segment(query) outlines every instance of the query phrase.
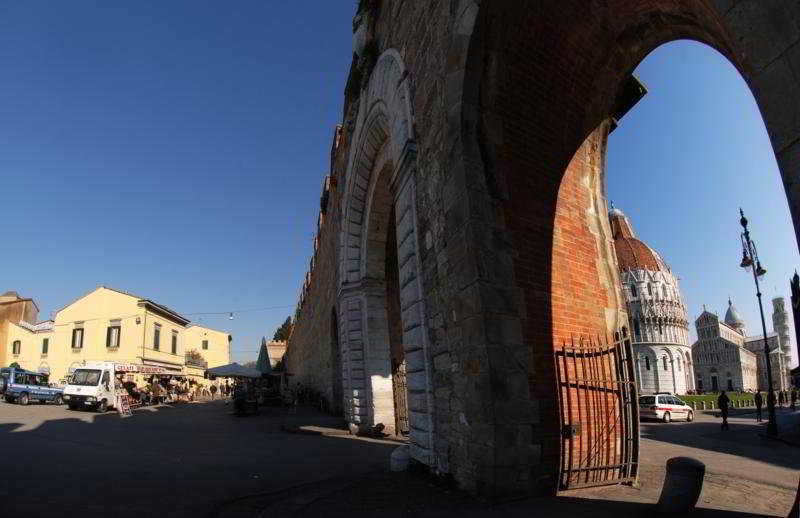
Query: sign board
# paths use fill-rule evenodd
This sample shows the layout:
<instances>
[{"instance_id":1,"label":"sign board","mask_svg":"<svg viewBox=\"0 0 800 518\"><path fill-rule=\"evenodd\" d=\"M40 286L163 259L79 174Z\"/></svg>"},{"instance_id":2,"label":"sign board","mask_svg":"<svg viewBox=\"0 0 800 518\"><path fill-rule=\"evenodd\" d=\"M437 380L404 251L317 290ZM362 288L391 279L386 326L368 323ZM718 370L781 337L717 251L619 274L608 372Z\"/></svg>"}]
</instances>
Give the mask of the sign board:
<instances>
[{"instance_id":1,"label":"sign board","mask_svg":"<svg viewBox=\"0 0 800 518\"><path fill-rule=\"evenodd\" d=\"M127 372L147 374L155 374L166 375L175 374L162 367L156 366L152 366L129 363L115 363L115 372Z\"/></svg>"},{"instance_id":2,"label":"sign board","mask_svg":"<svg viewBox=\"0 0 800 518\"><path fill-rule=\"evenodd\" d=\"M118 396L118 406L117 404L118 411L121 417L128 417L132 416L132 413L130 405L129 397L126 393L122 395Z\"/></svg>"}]
</instances>

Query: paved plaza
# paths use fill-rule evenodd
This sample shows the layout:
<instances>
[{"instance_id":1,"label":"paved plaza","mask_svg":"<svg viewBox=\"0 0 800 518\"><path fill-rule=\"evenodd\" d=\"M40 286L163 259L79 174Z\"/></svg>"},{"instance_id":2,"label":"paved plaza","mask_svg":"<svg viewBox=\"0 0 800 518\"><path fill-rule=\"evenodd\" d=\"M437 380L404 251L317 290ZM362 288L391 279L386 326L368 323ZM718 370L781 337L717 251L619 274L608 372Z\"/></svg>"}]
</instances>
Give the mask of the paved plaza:
<instances>
[{"instance_id":1,"label":"paved plaza","mask_svg":"<svg viewBox=\"0 0 800 518\"><path fill-rule=\"evenodd\" d=\"M6 475L0 488L0 515L11 513L16 516L112 516L116 518L153 516L190 517L209 516L217 506L246 495L268 492L351 473L356 476L386 467L395 443L281 432L286 420L331 426L336 420L304 415L302 408L295 417L283 418L283 410L265 411L254 417L237 417L230 415L231 407L219 402L143 408L124 420L115 413L100 415L90 412L77 412L51 405L21 406L0 402L0 454Z\"/></svg>"},{"instance_id":2,"label":"paved plaza","mask_svg":"<svg viewBox=\"0 0 800 518\"><path fill-rule=\"evenodd\" d=\"M707 464L707 476L696 516L785 516L794 498L800 468L800 448L761 437L752 414L731 418L731 431L721 433L717 416L699 414L694 423L642 423L641 487L616 486L568 492L559 497L491 505L417 475L388 473L388 458L398 441L355 438L345 435L337 420L303 408L290 416L280 409L264 409L259 416L241 418L230 415L231 408L218 401L140 409L124 420L115 413L74 412L51 405L22 406L0 403L0 456L8 468L0 489L0 511L17 515L99 516L138 517L165 514L176 517L287 516L530 516L531 510L567 516L649 515L660 492L666 459L680 455L695 457ZM799 416L786 410L779 413L782 427L797 426Z\"/></svg>"}]
</instances>

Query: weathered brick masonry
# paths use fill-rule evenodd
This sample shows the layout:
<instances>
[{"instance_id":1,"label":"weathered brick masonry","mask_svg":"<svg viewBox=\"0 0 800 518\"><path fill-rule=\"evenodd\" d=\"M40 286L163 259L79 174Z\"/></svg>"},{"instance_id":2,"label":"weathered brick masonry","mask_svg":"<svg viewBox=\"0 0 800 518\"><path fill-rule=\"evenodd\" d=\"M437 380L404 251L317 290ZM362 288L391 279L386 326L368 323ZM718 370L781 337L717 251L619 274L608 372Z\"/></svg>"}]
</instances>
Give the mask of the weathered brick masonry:
<instances>
[{"instance_id":1,"label":"weathered brick masonry","mask_svg":"<svg viewBox=\"0 0 800 518\"><path fill-rule=\"evenodd\" d=\"M345 93L346 101L341 134L332 154L331 181L314 256L287 353L287 364L298 380L335 397L337 344L341 351L341 397L345 415L355 430L381 422L393 428L391 342L401 336L408 373L412 457L439 472L453 475L462 486L495 496L555 490L560 460L560 422L553 370L553 349L571 336L608 333L625 322L607 216L604 163L608 132L619 116L620 94L634 67L659 44L686 37L713 45L737 67L750 86L761 109L778 160L796 230L800 211L800 5L794 1L724 0L584 1L365 0L354 24L354 63ZM390 297L398 292L402 324L392 326ZM396 232L396 250L385 247L391 232ZM391 273L396 259L397 280Z\"/></svg>"}]
</instances>

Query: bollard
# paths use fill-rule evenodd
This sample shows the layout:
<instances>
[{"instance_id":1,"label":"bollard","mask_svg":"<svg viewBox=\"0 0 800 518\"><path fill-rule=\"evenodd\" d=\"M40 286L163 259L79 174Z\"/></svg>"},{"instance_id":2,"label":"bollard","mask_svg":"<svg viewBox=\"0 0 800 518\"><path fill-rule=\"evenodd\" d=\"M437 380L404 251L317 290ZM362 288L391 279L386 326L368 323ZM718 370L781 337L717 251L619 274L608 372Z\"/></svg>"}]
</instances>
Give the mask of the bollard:
<instances>
[{"instance_id":1,"label":"bollard","mask_svg":"<svg viewBox=\"0 0 800 518\"><path fill-rule=\"evenodd\" d=\"M395 472L400 471L404 471L408 470L410 454L408 445L402 445L393 450L390 456L390 470Z\"/></svg>"},{"instance_id":2,"label":"bollard","mask_svg":"<svg viewBox=\"0 0 800 518\"><path fill-rule=\"evenodd\" d=\"M701 401L700 403L702 407L701 409L704 410L706 409L706 403L705 401Z\"/></svg>"},{"instance_id":3,"label":"bollard","mask_svg":"<svg viewBox=\"0 0 800 518\"><path fill-rule=\"evenodd\" d=\"M660 497L657 506L657 511L666 514L686 514L694 508L701 493L705 471L705 464L695 459L687 457L675 457L668 460L666 464L666 474Z\"/></svg>"}]
</instances>

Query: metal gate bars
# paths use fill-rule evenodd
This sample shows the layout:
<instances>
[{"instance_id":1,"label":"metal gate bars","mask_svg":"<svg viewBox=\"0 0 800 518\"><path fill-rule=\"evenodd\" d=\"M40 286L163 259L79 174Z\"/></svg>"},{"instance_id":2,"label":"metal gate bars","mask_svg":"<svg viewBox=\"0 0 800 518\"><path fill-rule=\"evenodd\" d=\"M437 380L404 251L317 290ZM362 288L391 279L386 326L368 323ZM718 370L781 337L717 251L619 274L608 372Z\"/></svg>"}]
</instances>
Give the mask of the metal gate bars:
<instances>
[{"instance_id":1,"label":"metal gate bars","mask_svg":"<svg viewBox=\"0 0 800 518\"><path fill-rule=\"evenodd\" d=\"M577 343L573 340L556 349L555 356L561 431L561 459L559 475L559 489L570 489L635 481L638 474L639 442L639 426L638 405L631 345L629 338L616 332L614 341L582 339Z\"/></svg>"}]
</instances>

